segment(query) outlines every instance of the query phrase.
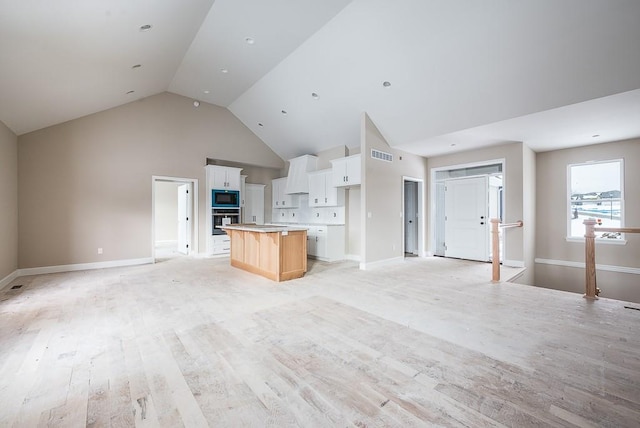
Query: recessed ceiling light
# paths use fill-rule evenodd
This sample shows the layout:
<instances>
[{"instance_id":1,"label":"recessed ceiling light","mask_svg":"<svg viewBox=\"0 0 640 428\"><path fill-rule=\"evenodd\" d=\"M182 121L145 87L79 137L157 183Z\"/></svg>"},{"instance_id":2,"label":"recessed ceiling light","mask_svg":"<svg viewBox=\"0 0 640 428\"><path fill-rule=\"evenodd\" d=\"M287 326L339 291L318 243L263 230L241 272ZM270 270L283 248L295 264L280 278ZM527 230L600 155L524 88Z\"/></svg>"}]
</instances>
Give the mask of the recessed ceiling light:
<instances>
[{"instance_id":1,"label":"recessed ceiling light","mask_svg":"<svg viewBox=\"0 0 640 428\"><path fill-rule=\"evenodd\" d=\"M390 87L391 85L392 84L388 81L384 81L383 83L383 87Z\"/></svg>"},{"instance_id":2,"label":"recessed ceiling light","mask_svg":"<svg viewBox=\"0 0 640 428\"><path fill-rule=\"evenodd\" d=\"M317 93L313 92L311 95L313 99L317 99L315 100L319 99L319 95Z\"/></svg>"},{"instance_id":3,"label":"recessed ceiling light","mask_svg":"<svg viewBox=\"0 0 640 428\"><path fill-rule=\"evenodd\" d=\"M222 68L221 67L220 72L224 73L228 73L228 69L224 68Z\"/></svg>"},{"instance_id":4,"label":"recessed ceiling light","mask_svg":"<svg viewBox=\"0 0 640 428\"><path fill-rule=\"evenodd\" d=\"M596 134L592 135L592 138L596 138L600 136L599 134Z\"/></svg>"},{"instance_id":5,"label":"recessed ceiling light","mask_svg":"<svg viewBox=\"0 0 640 428\"><path fill-rule=\"evenodd\" d=\"M246 43L250 45L252 45L256 42L255 41L254 39L250 37L246 37L245 40Z\"/></svg>"},{"instance_id":6,"label":"recessed ceiling light","mask_svg":"<svg viewBox=\"0 0 640 428\"><path fill-rule=\"evenodd\" d=\"M281 112L283 115L287 115L289 113L285 110L281 110Z\"/></svg>"},{"instance_id":7,"label":"recessed ceiling light","mask_svg":"<svg viewBox=\"0 0 640 428\"><path fill-rule=\"evenodd\" d=\"M208 90L204 90L204 92L203 90L204 94L208 94L211 92Z\"/></svg>"},{"instance_id":8,"label":"recessed ceiling light","mask_svg":"<svg viewBox=\"0 0 640 428\"><path fill-rule=\"evenodd\" d=\"M257 123L259 127L263 127L263 124L259 122L260 123Z\"/></svg>"},{"instance_id":9,"label":"recessed ceiling light","mask_svg":"<svg viewBox=\"0 0 640 428\"><path fill-rule=\"evenodd\" d=\"M136 64L131 67L132 69L136 69L141 67L141 64Z\"/></svg>"},{"instance_id":10,"label":"recessed ceiling light","mask_svg":"<svg viewBox=\"0 0 640 428\"><path fill-rule=\"evenodd\" d=\"M146 24L147 25L143 25L139 28L140 30L141 31L147 31L151 29L152 27L152 25Z\"/></svg>"},{"instance_id":11,"label":"recessed ceiling light","mask_svg":"<svg viewBox=\"0 0 640 428\"><path fill-rule=\"evenodd\" d=\"M126 93L128 96L128 94L132 94L136 91L133 90L131 90Z\"/></svg>"}]
</instances>

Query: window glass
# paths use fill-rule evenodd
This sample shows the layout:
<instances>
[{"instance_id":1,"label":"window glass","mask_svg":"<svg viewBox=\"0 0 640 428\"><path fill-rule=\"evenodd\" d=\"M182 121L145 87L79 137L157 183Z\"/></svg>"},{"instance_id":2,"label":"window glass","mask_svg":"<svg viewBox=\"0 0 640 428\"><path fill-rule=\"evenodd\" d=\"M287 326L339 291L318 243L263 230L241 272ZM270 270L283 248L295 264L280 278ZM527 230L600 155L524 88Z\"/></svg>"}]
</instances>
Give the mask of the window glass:
<instances>
[{"instance_id":1,"label":"window glass","mask_svg":"<svg viewBox=\"0 0 640 428\"><path fill-rule=\"evenodd\" d=\"M570 165L568 170L569 196L569 204L568 237L584 237L585 229L583 223L584 219L591 218L596 219L598 225L605 227L623 227L623 213L624 201L622 181L622 160ZM607 239L623 239L622 234L618 232L596 232L596 237Z\"/></svg>"}]
</instances>

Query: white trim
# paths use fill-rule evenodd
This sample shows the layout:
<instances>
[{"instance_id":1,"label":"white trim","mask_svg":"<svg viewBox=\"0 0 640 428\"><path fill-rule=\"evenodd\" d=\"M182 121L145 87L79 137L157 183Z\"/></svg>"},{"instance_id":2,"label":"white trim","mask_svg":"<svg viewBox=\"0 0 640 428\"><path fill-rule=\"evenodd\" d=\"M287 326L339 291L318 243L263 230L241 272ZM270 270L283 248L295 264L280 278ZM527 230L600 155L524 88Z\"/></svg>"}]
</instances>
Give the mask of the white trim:
<instances>
[{"instance_id":1,"label":"white trim","mask_svg":"<svg viewBox=\"0 0 640 428\"><path fill-rule=\"evenodd\" d=\"M380 266L383 266L395 263L404 261L404 256L399 256L401 257L396 257L367 263L363 262L360 262L359 267L360 270L368 270L372 268L376 268Z\"/></svg>"},{"instance_id":2,"label":"white trim","mask_svg":"<svg viewBox=\"0 0 640 428\"><path fill-rule=\"evenodd\" d=\"M151 220L151 245L152 263L155 263L155 249L156 245L155 238L155 185L156 181L165 182L170 182L188 184L192 185L191 190L193 194L191 199L192 203L192 232L191 247L189 251L189 255L199 252L199 192L198 179L184 178L177 177L152 175ZM207 217L210 222L210 216Z\"/></svg>"},{"instance_id":3,"label":"white trim","mask_svg":"<svg viewBox=\"0 0 640 428\"><path fill-rule=\"evenodd\" d=\"M139 259L129 259L87 263L63 265L38 267L32 268L19 269L17 276L23 276L56 273L76 271L100 269L148 264L154 263L154 258L141 258Z\"/></svg>"},{"instance_id":4,"label":"white trim","mask_svg":"<svg viewBox=\"0 0 640 428\"><path fill-rule=\"evenodd\" d=\"M579 262L560 260L547 259L539 258L535 258L535 263L542 264L559 266L576 268L585 269L585 262ZM640 275L640 268L627 267L621 266L610 265L596 264L596 268L597 270L614 272L619 273L623 273Z\"/></svg>"},{"instance_id":5,"label":"white trim","mask_svg":"<svg viewBox=\"0 0 640 428\"><path fill-rule=\"evenodd\" d=\"M505 266L519 268L524 268L525 266L524 261L512 260L503 260L502 264Z\"/></svg>"},{"instance_id":6,"label":"white trim","mask_svg":"<svg viewBox=\"0 0 640 428\"><path fill-rule=\"evenodd\" d=\"M617 239L601 238L595 237L595 244L620 245L626 245L628 240L622 239ZM584 246L585 241L584 237L565 237L566 242L571 242L580 243Z\"/></svg>"},{"instance_id":7,"label":"white trim","mask_svg":"<svg viewBox=\"0 0 640 428\"><path fill-rule=\"evenodd\" d=\"M572 194L571 171L572 167L592 165L607 163L619 163L620 167L620 204L620 227L624 227L625 198L624 185L624 158L617 158L619 159L601 160L592 160L571 164L567 164L566 171L566 193L565 197L566 201L566 230L569 236L565 236L567 241L580 240L584 242L583 237L569 235L572 231L571 222L571 198ZM621 235L622 240L626 244L624 232Z\"/></svg>"},{"instance_id":8,"label":"white trim","mask_svg":"<svg viewBox=\"0 0 640 428\"><path fill-rule=\"evenodd\" d=\"M418 217L417 240L417 249L418 255L423 255L425 247L426 241L424 232L426 227L426 216L424 210L425 191L426 191L423 179L402 175L401 208L403 215L401 225L402 223L401 237L403 254L406 247L405 224L405 185L406 182L414 182L417 186L417 192L418 197L416 201L416 205Z\"/></svg>"},{"instance_id":9,"label":"white trim","mask_svg":"<svg viewBox=\"0 0 640 428\"><path fill-rule=\"evenodd\" d=\"M502 214L504 219L508 218L506 201L507 187L507 165L506 158L499 158L490 160L473 162L469 163L443 166L430 168L429 175L431 180L430 187L428 212L429 211L430 230L427 239L429 243L429 248L435 251L436 245L436 234L435 230L436 216L436 173L440 171L446 171L451 170L500 164L502 167L503 184L502 203L503 210ZM506 244L506 239L503 242L503 255L507 255Z\"/></svg>"},{"instance_id":10,"label":"white trim","mask_svg":"<svg viewBox=\"0 0 640 428\"><path fill-rule=\"evenodd\" d=\"M1 290L8 285L15 279L19 276L18 271L19 270L15 270L0 281L0 290Z\"/></svg>"}]
</instances>

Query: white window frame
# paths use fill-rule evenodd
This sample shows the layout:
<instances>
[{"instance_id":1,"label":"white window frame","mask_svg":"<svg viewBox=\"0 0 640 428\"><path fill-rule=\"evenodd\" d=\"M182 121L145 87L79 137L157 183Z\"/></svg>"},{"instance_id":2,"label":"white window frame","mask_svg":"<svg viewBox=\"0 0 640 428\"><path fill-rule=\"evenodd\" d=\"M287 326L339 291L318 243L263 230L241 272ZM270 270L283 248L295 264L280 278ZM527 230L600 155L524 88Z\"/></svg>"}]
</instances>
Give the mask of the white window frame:
<instances>
[{"instance_id":1,"label":"white window frame","mask_svg":"<svg viewBox=\"0 0 640 428\"><path fill-rule=\"evenodd\" d=\"M624 187L624 159L620 158L621 159L614 159L593 161L589 161L578 163L568 164L566 176L567 181L566 194L566 206L565 210L566 216L566 241L573 242L584 242L584 236L571 236L571 222L572 218L571 209L572 184L571 179L571 167L592 165L618 162L620 166L620 227L624 227L625 196ZM620 239L603 238L596 236L597 242L618 245L625 245L626 243L625 235L623 232Z\"/></svg>"}]
</instances>

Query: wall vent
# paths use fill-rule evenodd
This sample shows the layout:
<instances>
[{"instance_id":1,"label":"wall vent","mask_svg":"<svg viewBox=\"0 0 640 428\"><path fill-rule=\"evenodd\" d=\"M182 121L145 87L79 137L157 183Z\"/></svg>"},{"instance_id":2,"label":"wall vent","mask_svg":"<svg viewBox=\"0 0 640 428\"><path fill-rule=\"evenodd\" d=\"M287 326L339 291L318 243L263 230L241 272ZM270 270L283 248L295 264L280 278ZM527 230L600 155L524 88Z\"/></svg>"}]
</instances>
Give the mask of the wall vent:
<instances>
[{"instance_id":1,"label":"wall vent","mask_svg":"<svg viewBox=\"0 0 640 428\"><path fill-rule=\"evenodd\" d=\"M393 155L390 153L383 152L372 148L371 153L371 158L376 159L388 162L393 162Z\"/></svg>"}]
</instances>

